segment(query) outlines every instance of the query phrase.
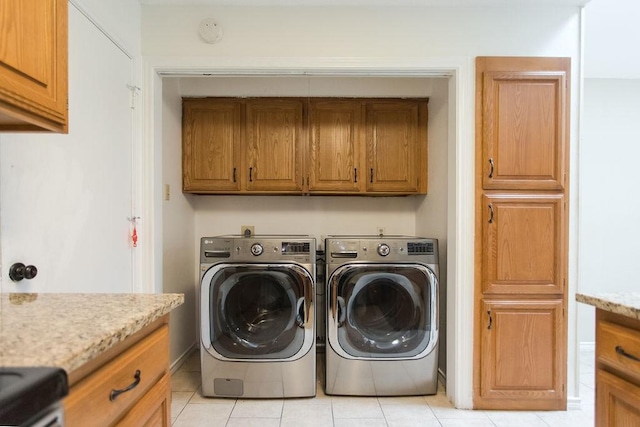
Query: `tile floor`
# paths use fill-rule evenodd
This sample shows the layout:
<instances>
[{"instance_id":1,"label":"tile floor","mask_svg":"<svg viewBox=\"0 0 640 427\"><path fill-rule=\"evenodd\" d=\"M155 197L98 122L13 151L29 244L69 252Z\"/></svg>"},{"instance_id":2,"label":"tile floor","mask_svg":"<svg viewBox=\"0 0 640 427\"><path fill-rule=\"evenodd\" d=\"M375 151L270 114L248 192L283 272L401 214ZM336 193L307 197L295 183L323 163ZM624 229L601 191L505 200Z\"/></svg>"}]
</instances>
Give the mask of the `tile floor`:
<instances>
[{"instance_id":1,"label":"tile floor","mask_svg":"<svg viewBox=\"0 0 640 427\"><path fill-rule=\"evenodd\" d=\"M453 426L478 427L546 427L550 426L559 427L569 426L586 427L594 425L594 351L582 351L581 356L580 393L582 397L581 410L550 412L473 411L455 409L447 399L444 390L440 389L437 395L412 397L341 397L325 395L319 380L316 398L297 399L223 399L202 397L200 391L199 353L194 353L172 376L172 427L217 427L247 427L251 426L268 427L316 427L360 427L400 427L404 426L445 427Z\"/></svg>"}]
</instances>

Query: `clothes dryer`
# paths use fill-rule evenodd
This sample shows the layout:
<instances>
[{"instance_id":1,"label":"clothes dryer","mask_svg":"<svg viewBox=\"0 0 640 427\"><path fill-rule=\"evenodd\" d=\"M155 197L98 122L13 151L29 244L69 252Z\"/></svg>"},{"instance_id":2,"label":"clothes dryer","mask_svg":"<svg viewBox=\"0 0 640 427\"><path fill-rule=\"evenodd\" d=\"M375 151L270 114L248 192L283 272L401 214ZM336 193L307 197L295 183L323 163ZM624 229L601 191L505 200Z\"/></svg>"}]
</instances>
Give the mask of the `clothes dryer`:
<instances>
[{"instance_id":1,"label":"clothes dryer","mask_svg":"<svg viewBox=\"0 0 640 427\"><path fill-rule=\"evenodd\" d=\"M315 239L304 236L202 237L200 248L201 279L200 283L201 359L202 390L204 396L256 398L308 397L316 395L315 312Z\"/></svg>"},{"instance_id":2,"label":"clothes dryer","mask_svg":"<svg viewBox=\"0 0 640 427\"><path fill-rule=\"evenodd\" d=\"M438 248L436 239L394 236L333 236L325 239L327 290L327 330L325 390L327 394L370 396L388 396L436 394L437 388L438 347Z\"/></svg>"}]
</instances>

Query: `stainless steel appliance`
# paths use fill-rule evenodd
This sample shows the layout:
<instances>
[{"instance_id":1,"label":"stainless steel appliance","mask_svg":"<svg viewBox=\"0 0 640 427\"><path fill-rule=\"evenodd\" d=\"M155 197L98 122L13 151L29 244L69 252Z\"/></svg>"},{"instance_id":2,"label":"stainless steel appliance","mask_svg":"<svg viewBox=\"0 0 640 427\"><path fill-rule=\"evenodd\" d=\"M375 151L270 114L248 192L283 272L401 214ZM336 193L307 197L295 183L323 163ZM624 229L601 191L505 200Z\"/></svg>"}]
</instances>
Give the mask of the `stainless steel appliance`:
<instances>
[{"instance_id":1,"label":"stainless steel appliance","mask_svg":"<svg viewBox=\"0 0 640 427\"><path fill-rule=\"evenodd\" d=\"M438 343L438 248L436 239L395 236L333 236L325 239L327 290L327 330L325 390L327 394L373 396L411 395L434 394L437 390Z\"/></svg>"},{"instance_id":2,"label":"stainless steel appliance","mask_svg":"<svg viewBox=\"0 0 640 427\"><path fill-rule=\"evenodd\" d=\"M64 414L61 400L67 396L69 391L67 373L60 368L52 367L0 367L0 426L47 427L62 427L64 423Z\"/></svg>"},{"instance_id":3,"label":"stainless steel appliance","mask_svg":"<svg viewBox=\"0 0 640 427\"><path fill-rule=\"evenodd\" d=\"M316 241L306 236L221 236L202 238L200 248L201 282L200 290L202 391L205 396L256 398L297 397L316 396L315 305Z\"/></svg>"}]
</instances>

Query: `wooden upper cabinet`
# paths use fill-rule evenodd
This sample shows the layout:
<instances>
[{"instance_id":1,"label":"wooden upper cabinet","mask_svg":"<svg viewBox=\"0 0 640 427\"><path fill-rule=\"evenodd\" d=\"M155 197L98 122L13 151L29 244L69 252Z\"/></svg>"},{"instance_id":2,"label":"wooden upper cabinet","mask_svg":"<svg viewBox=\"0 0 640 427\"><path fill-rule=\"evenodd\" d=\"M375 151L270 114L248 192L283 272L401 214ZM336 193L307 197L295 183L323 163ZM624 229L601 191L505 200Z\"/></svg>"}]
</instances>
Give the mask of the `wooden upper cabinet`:
<instances>
[{"instance_id":1,"label":"wooden upper cabinet","mask_svg":"<svg viewBox=\"0 0 640 427\"><path fill-rule=\"evenodd\" d=\"M503 66L504 71L491 70L501 66L499 58L479 58L477 62L477 72L482 74L481 84L482 110L481 134L482 140L482 184L485 189L538 189L561 190L566 186L566 149L568 138L568 96L569 63L566 58L557 58L548 70L542 67L535 71L521 67Z\"/></svg>"},{"instance_id":2,"label":"wooden upper cabinet","mask_svg":"<svg viewBox=\"0 0 640 427\"><path fill-rule=\"evenodd\" d=\"M366 143L367 151L365 173L366 189L369 192L427 193L427 100L379 100L366 103Z\"/></svg>"},{"instance_id":3,"label":"wooden upper cabinet","mask_svg":"<svg viewBox=\"0 0 640 427\"><path fill-rule=\"evenodd\" d=\"M68 11L67 0L1 0L0 5L0 131L28 131L41 130L59 132L67 132L68 91L67 78Z\"/></svg>"},{"instance_id":4,"label":"wooden upper cabinet","mask_svg":"<svg viewBox=\"0 0 640 427\"><path fill-rule=\"evenodd\" d=\"M302 192L303 187L302 176L302 164L305 135L303 129L303 122L304 102L300 100L286 99L255 99L247 101L246 118L248 172L249 176L246 186L248 191L267 191Z\"/></svg>"},{"instance_id":5,"label":"wooden upper cabinet","mask_svg":"<svg viewBox=\"0 0 640 427\"><path fill-rule=\"evenodd\" d=\"M183 103L183 191L204 194L243 194L247 193L272 194L321 194L398 195L427 194L427 99L308 98L184 98Z\"/></svg>"},{"instance_id":6,"label":"wooden upper cabinet","mask_svg":"<svg viewBox=\"0 0 640 427\"><path fill-rule=\"evenodd\" d=\"M311 100L309 110L310 144L309 173L309 191L344 192L361 192L364 175L366 176L361 165L362 136L364 136L361 128L363 109L362 103L349 100Z\"/></svg>"},{"instance_id":7,"label":"wooden upper cabinet","mask_svg":"<svg viewBox=\"0 0 640 427\"><path fill-rule=\"evenodd\" d=\"M212 192L235 192L241 190L241 170L242 112L242 104L236 100L220 100L213 102L207 99L183 99L183 190L187 192L193 191Z\"/></svg>"},{"instance_id":8,"label":"wooden upper cabinet","mask_svg":"<svg viewBox=\"0 0 640 427\"><path fill-rule=\"evenodd\" d=\"M562 409L566 409L566 392L563 388L566 374L566 337L562 326L564 302L558 298L554 300L528 300L524 301L494 300L483 300L481 307L480 319L482 334L481 340L482 364L480 383L480 396L485 399L483 407L487 409Z\"/></svg>"},{"instance_id":9,"label":"wooden upper cabinet","mask_svg":"<svg viewBox=\"0 0 640 427\"><path fill-rule=\"evenodd\" d=\"M560 194L551 195L545 194L484 194L483 199L483 233L482 240L483 290L484 294L553 294L562 295L564 291L564 266L566 262L566 246L564 240L564 197Z\"/></svg>"}]
</instances>

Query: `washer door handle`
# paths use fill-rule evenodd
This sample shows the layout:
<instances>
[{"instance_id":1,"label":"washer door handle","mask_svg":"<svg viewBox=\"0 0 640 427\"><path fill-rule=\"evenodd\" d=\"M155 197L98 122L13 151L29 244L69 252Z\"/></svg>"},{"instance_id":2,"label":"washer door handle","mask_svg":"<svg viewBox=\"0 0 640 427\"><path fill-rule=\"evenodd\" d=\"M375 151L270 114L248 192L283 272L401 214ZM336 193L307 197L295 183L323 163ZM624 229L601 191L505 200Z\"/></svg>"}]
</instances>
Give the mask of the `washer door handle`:
<instances>
[{"instance_id":1,"label":"washer door handle","mask_svg":"<svg viewBox=\"0 0 640 427\"><path fill-rule=\"evenodd\" d=\"M305 324L304 307L304 297L300 297L296 305L296 321L298 325L300 328L304 328Z\"/></svg>"},{"instance_id":2,"label":"washer door handle","mask_svg":"<svg viewBox=\"0 0 640 427\"><path fill-rule=\"evenodd\" d=\"M338 325L337 323L338 328L342 327L344 325L346 318L346 305L343 297L337 297L338 313Z\"/></svg>"}]
</instances>

